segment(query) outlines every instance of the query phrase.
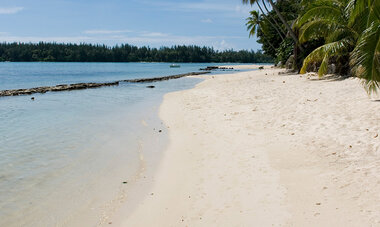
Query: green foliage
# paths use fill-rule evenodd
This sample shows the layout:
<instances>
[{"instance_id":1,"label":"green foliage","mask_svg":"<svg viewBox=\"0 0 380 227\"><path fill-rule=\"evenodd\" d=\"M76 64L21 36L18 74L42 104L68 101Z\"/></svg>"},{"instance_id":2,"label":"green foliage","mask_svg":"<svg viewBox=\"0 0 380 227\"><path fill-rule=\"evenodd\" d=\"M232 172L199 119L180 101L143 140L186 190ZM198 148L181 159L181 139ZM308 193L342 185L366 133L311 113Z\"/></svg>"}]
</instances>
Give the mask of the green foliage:
<instances>
[{"instance_id":1,"label":"green foliage","mask_svg":"<svg viewBox=\"0 0 380 227\"><path fill-rule=\"evenodd\" d=\"M277 49L276 51L277 53L276 63L277 63L281 62L283 66L284 65L288 59L293 53L294 49L294 44L292 40L293 39L287 38L283 40L280 45Z\"/></svg>"},{"instance_id":2,"label":"green foliage","mask_svg":"<svg viewBox=\"0 0 380 227\"><path fill-rule=\"evenodd\" d=\"M258 11L252 11L250 12L251 16L246 19L247 21L246 25L249 32L249 37L253 36L260 30L262 35L262 39L268 40L268 37L265 31L265 25L263 25L263 19L260 15ZM274 52L276 49L272 43L268 42L267 43L272 49Z\"/></svg>"},{"instance_id":3,"label":"green foliage","mask_svg":"<svg viewBox=\"0 0 380 227\"><path fill-rule=\"evenodd\" d=\"M251 16L246 19L247 21L246 25L249 32L249 37L253 36L255 35L257 30L258 30L259 25L262 23L260 19L259 12L257 11L252 11L250 12Z\"/></svg>"},{"instance_id":4,"label":"green foliage","mask_svg":"<svg viewBox=\"0 0 380 227\"><path fill-rule=\"evenodd\" d=\"M310 53L305 59L302 67L300 73L306 73L306 69L309 63L314 62L321 62L321 65L318 72L318 75L321 76L325 75L327 72L327 68L329 61L331 57L339 55L343 55L347 53L347 49L345 48L348 48L352 46L351 40L348 38L334 42L325 44L319 47Z\"/></svg>"},{"instance_id":5,"label":"green foliage","mask_svg":"<svg viewBox=\"0 0 380 227\"><path fill-rule=\"evenodd\" d=\"M352 74L362 79L364 86L369 93L376 92L380 84L380 0L318 0L312 1L308 0L304 0L302 4L305 8L298 18L295 27L300 29L299 41L303 42L321 39L325 40L325 44L317 48L306 57L303 63L301 73L305 73L308 65L313 62L321 63L318 73L320 77L327 73L327 67L330 60L335 59L347 61L345 56L349 56Z\"/></svg>"},{"instance_id":6,"label":"green foliage","mask_svg":"<svg viewBox=\"0 0 380 227\"><path fill-rule=\"evenodd\" d=\"M145 47L138 47L126 44L114 47L110 47L103 45L81 44L67 44L47 43L41 42L37 44L27 43L0 43L0 60L3 61L23 62L38 61L73 62L137 62L141 61L150 62L233 62L244 63L273 62L271 57L259 51L248 51L244 50L238 51L231 50L217 51L212 48L195 46L179 46L155 48Z\"/></svg>"},{"instance_id":7,"label":"green foliage","mask_svg":"<svg viewBox=\"0 0 380 227\"><path fill-rule=\"evenodd\" d=\"M273 18L280 24L279 15L283 16L287 22L292 24L293 28L294 34L298 35L298 42L302 44L301 53L298 53L298 48L294 50L294 41L289 38L290 32L288 28L288 37L282 41L278 34L278 30L285 31L285 26L278 29L273 28L274 24L257 16L249 28L251 35L257 34L258 38L258 42L262 44L263 51L275 58L277 62L285 63L292 52L297 53L297 65L302 61L301 73L305 73L309 68L314 69L319 66L318 72L319 76L325 75L328 71L328 65L332 63L336 64L338 73L348 74L350 69L352 75L362 78L365 89L370 93L375 92L380 88L380 0L282 0L274 3L278 10L277 14L273 10L268 12L266 16ZM260 0L243 0L243 3L255 4ZM273 3L273 1L267 0L262 0L262 3L267 2Z\"/></svg>"},{"instance_id":8,"label":"green foliage","mask_svg":"<svg viewBox=\"0 0 380 227\"><path fill-rule=\"evenodd\" d=\"M295 43L290 39L286 38L286 45L281 43L285 40L279 35L278 31L286 31L286 29L276 12L272 10L266 14L266 19L263 15L259 15L259 17L251 15L251 24L256 24L256 29L253 34L251 28L248 28L250 35L256 34L258 39L257 42L262 44L262 48L264 52L269 55L275 59L282 59L289 55L288 53L290 42ZM277 1L275 4L281 12L281 14L290 25L298 16L298 14L300 7L300 0L287 0L285 1ZM255 4L257 0L247 0L242 2L245 3ZM276 28L277 25L281 26ZM249 25L247 22L247 26ZM272 22L268 21L271 20ZM277 56L282 55L279 57Z\"/></svg>"},{"instance_id":9,"label":"green foliage","mask_svg":"<svg viewBox=\"0 0 380 227\"><path fill-rule=\"evenodd\" d=\"M355 48L351 54L351 58L350 62L352 67L353 74L360 78L364 79L363 83L366 89L369 93L374 92L379 88L380 78L380 25L379 21L373 21L369 27L365 30L359 39L357 44Z\"/></svg>"},{"instance_id":10,"label":"green foliage","mask_svg":"<svg viewBox=\"0 0 380 227\"><path fill-rule=\"evenodd\" d=\"M257 31L257 42L261 44L262 44L262 50L273 58L276 58L276 50L279 46L282 41L282 40L281 36L279 36L276 30L267 22L262 22L258 28Z\"/></svg>"}]
</instances>

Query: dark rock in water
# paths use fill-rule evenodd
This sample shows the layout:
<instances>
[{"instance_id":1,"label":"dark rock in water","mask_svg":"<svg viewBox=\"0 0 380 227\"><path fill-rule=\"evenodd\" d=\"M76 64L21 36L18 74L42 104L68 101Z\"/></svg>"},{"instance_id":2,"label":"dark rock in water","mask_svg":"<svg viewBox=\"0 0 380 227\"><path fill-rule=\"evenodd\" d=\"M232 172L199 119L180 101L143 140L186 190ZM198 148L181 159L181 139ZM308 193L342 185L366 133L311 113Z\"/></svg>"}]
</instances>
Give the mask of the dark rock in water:
<instances>
[{"instance_id":1,"label":"dark rock in water","mask_svg":"<svg viewBox=\"0 0 380 227\"><path fill-rule=\"evenodd\" d=\"M67 85L67 84L53 86L47 87L39 87L27 89L4 90L0 90L0 96L9 96L28 95L38 93L55 92L59 91L78 90L92 88L96 88L104 86L116 86L120 84L117 80L116 82L104 83L85 83L71 84Z\"/></svg>"},{"instance_id":2,"label":"dark rock in water","mask_svg":"<svg viewBox=\"0 0 380 227\"><path fill-rule=\"evenodd\" d=\"M35 98L33 97L31 97L31 100L35 100Z\"/></svg>"},{"instance_id":3,"label":"dark rock in water","mask_svg":"<svg viewBox=\"0 0 380 227\"><path fill-rule=\"evenodd\" d=\"M208 66L205 68L200 68L200 70L207 71L216 70L220 69L218 70L223 70L223 71L227 70L231 70L235 69L233 67L229 67L215 66Z\"/></svg>"},{"instance_id":4,"label":"dark rock in water","mask_svg":"<svg viewBox=\"0 0 380 227\"><path fill-rule=\"evenodd\" d=\"M167 76L163 77L145 78L140 79L122 80L118 82L136 83L145 83L150 82L163 81L172 79L176 79L188 76L200 75L209 73L211 72L193 72L189 73L182 74Z\"/></svg>"},{"instance_id":5,"label":"dark rock in water","mask_svg":"<svg viewBox=\"0 0 380 227\"><path fill-rule=\"evenodd\" d=\"M145 86L148 88L155 88L155 86L151 85L149 86Z\"/></svg>"},{"instance_id":6,"label":"dark rock in water","mask_svg":"<svg viewBox=\"0 0 380 227\"><path fill-rule=\"evenodd\" d=\"M208 66L205 68L200 68L200 70L209 71L219 69L219 67L217 66Z\"/></svg>"}]
</instances>

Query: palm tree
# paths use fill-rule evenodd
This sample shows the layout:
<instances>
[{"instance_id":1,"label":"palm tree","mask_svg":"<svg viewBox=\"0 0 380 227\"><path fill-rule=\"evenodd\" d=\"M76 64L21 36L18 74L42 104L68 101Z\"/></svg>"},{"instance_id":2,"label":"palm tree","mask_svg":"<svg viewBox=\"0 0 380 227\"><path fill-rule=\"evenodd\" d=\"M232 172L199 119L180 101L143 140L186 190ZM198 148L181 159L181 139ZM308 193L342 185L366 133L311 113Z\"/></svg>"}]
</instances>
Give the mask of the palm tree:
<instances>
[{"instance_id":1,"label":"palm tree","mask_svg":"<svg viewBox=\"0 0 380 227\"><path fill-rule=\"evenodd\" d=\"M273 21L277 24L276 25L267 17L258 1L256 1L256 3L263 16L270 25L274 28L281 38L282 40L284 39L286 35L282 30L280 26L279 26L275 20Z\"/></svg>"},{"instance_id":2,"label":"palm tree","mask_svg":"<svg viewBox=\"0 0 380 227\"><path fill-rule=\"evenodd\" d=\"M263 29L262 28L262 21L260 15L258 11L253 10L253 11L250 12L251 16L247 18L246 17L247 22L246 25L249 32L249 37L254 36L257 32L260 28L263 34L263 38L267 40L266 35ZM268 42L268 43L275 51L275 48L271 42Z\"/></svg>"},{"instance_id":3,"label":"palm tree","mask_svg":"<svg viewBox=\"0 0 380 227\"><path fill-rule=\"evenodd\" d=\"M300 72L305 74L307 65L311 62L322 62L318 72L319 76L326 74L329 60L333 57L345 55L350 57L351 70L354 75L363 79L366 90L370 93L375 91L379 88L380 76L380 1L376 0L316 0L309 4L303 14L299 17L295 26L300 28L300 35L299 40L301 43L315 39L322 38L325 40L325 44L317 48L313 51L305 58Z\"/></svg>"},{"instance_id":4,"label":"palm tree","mask_svg":"<svg viewBox=\"0 0 380 227\"><path fill-rule=\"evenodd\" d=\"M280 25L278 24L276 19L274 18L273 17L269 12L270 12L267 7L264 0L261 1L265 9L267 14L271 19L272 20L273 20L276 25L276 26L280 28L281 32L285 34L285 33ZM258 2L257 3L258 5Z\"/></svg>"},{"instance_id":5,"label":"palm tree","mask_svg":"<svg viewBox=\"0 0 380 227\"><path fill-rule=\"evenodd\" d=\"M312 3L298 19L296 26L300 28L300 34L299 39L300 43L321 38L325 39L326 44L319 47L310 53L304 60L300 73L305 73L307 67L310 62L322 62L317 75L321 76L327 73L329 59L334 56L343 55L348 55L353 49L359 34L348 26L348 18L346 12L346 7L345 0L317 0Z\"/></svg>"},{"instance_id":6,"label":"palm tree","mask_svg":"<svg viewBox=\"0 0 380 227\"><path fill-rule=\"evenodd\" d=\"M350 15L349 25L358 30L361 34L351 55L350 64L352 68L352 73L359 78L363 79L363 83L368 93L376 92L380 85L380 1L376 0L350 0L347 5L347 11Z\"/></svg>"},{"instance_id":7,"label":"palm tree","mask_svg":"<svg viewBox=\"0 0 380 227\"><path fill-rule=\"evenodd\" d=\"M296 35L288 23L282 15L278 8L277 7L272 0L266 0L269 2L273 9L276 13L276 14L284 25L290 35L295 43L297 44L301 51L303 51L303 47L300 45L299 44L298 39ZM242 0L243 4L247 4L249 3L252 5L256 3L257 5L259 0Z\"/></svg>"}]
</instances>

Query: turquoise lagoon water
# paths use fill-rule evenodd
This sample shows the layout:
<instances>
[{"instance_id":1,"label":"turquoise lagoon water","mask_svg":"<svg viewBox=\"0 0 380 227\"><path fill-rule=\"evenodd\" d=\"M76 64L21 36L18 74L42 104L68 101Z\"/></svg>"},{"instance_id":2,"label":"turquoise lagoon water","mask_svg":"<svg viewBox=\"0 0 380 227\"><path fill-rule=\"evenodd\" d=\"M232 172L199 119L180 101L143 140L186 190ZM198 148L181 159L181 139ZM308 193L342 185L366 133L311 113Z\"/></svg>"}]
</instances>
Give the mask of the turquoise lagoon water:
<instances>
[{"instance_id":1,"label":"turquoise lagoon water","mask_svg":"<svg viewBox=\"0 0 380 227\"><path fill-rule=\"evenodd\" d=\"M201 68L212 65L224 65L222 64L212 64L182 63L180 68L170 68L170 63L48 63L44 62L38 63L18 63L0 62L0 90L25 88L29 88L41 86L51 86L60 84L64 84L88 82L110 82L120 80L128 79L145 78L161 76L173 75L197 71Z\"/></svg>"},{"instance_id":2,"label":"turquoise lagoon water","mask_svg":"<svg viewBox=\"0 0 380 227\"><path fill-rule=\"evenodd\" d=\"M181 79L145 84L122 83L118 86L84 90L39 94L34 94L35 100L31 101L30 96L0 97L0 226L93 226L107 222L109 217L126 198L129 185L138 180L149 168L153 169L153 164L158 158L167 141L166 130L157 114L163 95L168 92L191 88L201 81L195 78L181 78ZM168 63L0 63L0 90L46 86L67 83L90 82L99 82L170 75L195 71L202 67L214 64L181 64L181 68L170 68ZM147 89L146 85L154 85L155 89Z\"/></svg>"}]
</instances>

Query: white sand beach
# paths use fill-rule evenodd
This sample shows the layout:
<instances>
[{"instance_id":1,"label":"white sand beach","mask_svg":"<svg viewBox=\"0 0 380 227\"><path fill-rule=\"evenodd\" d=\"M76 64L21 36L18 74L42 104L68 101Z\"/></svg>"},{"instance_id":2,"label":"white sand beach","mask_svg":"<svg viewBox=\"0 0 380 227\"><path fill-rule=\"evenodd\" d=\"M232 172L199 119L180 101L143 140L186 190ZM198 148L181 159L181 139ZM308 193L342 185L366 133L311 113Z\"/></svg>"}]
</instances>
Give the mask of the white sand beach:
<instances>
[{"instance_id":1,"label":"white sand beach","mask_svg":"<svg viewBox=\"0 0 380 227\"><path fill-rule=\"evenodd\" d=\"M169 131L170 143L165 152L151 190L130 214L114 225L127 226L346 226L380 226L380 96L368 97L358 80L353 78L342 80L320 80L316 77L305 75L278 75L284 70L267 68L265 70L201 77L205 79L193 89L166 94L160 109L160 115Z\"/></svg>"}]
</instances>

